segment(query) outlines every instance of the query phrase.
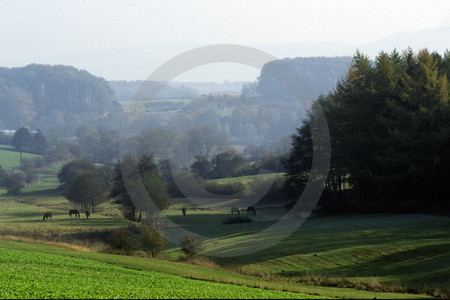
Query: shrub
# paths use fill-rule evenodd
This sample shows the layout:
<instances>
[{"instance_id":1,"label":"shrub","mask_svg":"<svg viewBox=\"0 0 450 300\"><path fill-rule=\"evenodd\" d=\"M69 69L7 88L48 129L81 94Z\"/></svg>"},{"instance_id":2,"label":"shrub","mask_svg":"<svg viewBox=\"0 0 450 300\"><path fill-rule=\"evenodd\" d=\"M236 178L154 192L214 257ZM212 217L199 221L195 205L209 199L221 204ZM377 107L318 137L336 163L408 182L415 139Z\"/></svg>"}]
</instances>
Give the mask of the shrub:
<instances>
[{"instance_id":1,"label":"shrub","mask_svg":"<svg viewBox=\"0 0 450 300\"><path fill-rule=\"evenodd\" d=\"M3 184L6 189L7 189L9 195L10 194L19 194L21 189L25 187L25 178L23 174L19 172L11 172L13 173L6 174L3 179Z\"/></svg>"},{"instance_id":2,"label":"shrub","mask_svg":"<svg viewBox=\"0 0 450 300\"><path fill-rule=\"evenodd\" d=\"M124 251L125 253L129 253L134 249L136 248L136 240L135 240L133 232L128 228L118 228L112 232L109 238L109 244L113 249L120 250Z\"/></svg>"},{"instance_id":3,"label":"shrub","mask_svg":"<svg viewBox=\"0 0 450 300\"><path fill-rule=\"evenodd\" d=\"M45 167L47 165L46 164L45 160L41 157L35 157L31 158L26 158L22 159L22 164L21 162L22 167L21 167L23 171L31 171L37 169L41 169Z\"/></svg>"},{"instance_id":4,"label":"shrub","mask_svg":"<svg viewBox=\"0 0 450 300\"><path fill-rule=\"evenodd\" d=\"M204 247L203 242L199 236L195 234L189 233L187 233L180 242L180 246L181 250L191 258L197 255L204 250Z\"/></svg>"},{"instance_id":5,"label":"shrub","mask_svg":"<svg viewBox=\"0 0 450 300\"><path fill-rule=\"evenodd\" d=\"M232 216L228 217L222 221L224 225L229 224L244 223L248 223L252 222L252 218L247 215L242 216L238 215L236 216Z\"/></svg>"},{"instance_id":6,"label":"shrub","mask_svg":"<svg viewBox=\"0 0 450 300\"><path fill-rule=\"evenodd\" d=\"M216 194L217 195L226 195L235 194L244 191L245 187L245 186L242 182L238 182L234 181L236 182L219 183L221 184L214 182L206 182L205 185L205 189L212 193Z\"/></svg>"},{"instance_id":7,"label":"shrub","mask_svg":"<svg viewBox=\"0 0 450 300\"><path fill-rule=\"evenodd\" d=\"M167 245L167 242L163 236L163 235L149 227L144 227L141 233L143 246L144 250L148 251L151 253L152 257L155 257L165 249Z\"/></svg>"}]
</instances>

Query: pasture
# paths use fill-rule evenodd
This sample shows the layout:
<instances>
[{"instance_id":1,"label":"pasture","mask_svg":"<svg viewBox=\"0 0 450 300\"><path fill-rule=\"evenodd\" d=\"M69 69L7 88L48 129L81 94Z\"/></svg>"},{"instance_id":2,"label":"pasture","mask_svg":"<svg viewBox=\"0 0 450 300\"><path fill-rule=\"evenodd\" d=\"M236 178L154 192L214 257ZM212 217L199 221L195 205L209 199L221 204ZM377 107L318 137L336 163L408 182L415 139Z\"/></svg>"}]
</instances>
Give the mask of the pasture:
<instances>
[{"instance_id":1,"label":"pasture","mask_svg":"<svg viewBox=\"0 0 450 300\"><path fill-rule=\"evenodd\" d=\"M7 170L17 168L20 166L20 153L15 151L13 146L9 146L1 145L0 150L0 167L1 165L4 170ZM23 153L23 158L28 158L39 157L39 155L32 154L28 153Z\"/></svg>"},{"instance_id":2,"label":"pasture","mask_svg":"<svg viewBox=\"0 0 450 300\"><path fill-rule=\"evenodd\" d=\"M246 286L340 298L427 298L425 294L443 296L450 285L450 218L427 215L353 215L310 218L292 234L273 246L262 251L232 258L212 257L192 263L179 262L183 255L177 244L173 244L161 255L161 259L153 259L97 253L98 249L88 244L70 246L66 243L45 242L45 236L69 236L74 234L94 232L128 226L130 222L122 218L117 206L109 202L103 203L88 221L85 217L69 219L68 212L73 207L56 188L58 184L54 176L45 175L39 183L28 186L20 196L8 196L0 191L0 238L36 242L41 245L0 240L0 248L56 255L55 261L62 260L60 255L117 265L118 269L105 278L111 278L122 272L122 267L135 270L178 276L176 280L189 278L232 284ZM203 199L173 199L172 204L163 214L178 226L207 237L205 256L209 253L224 253L267 242L284 232L273 232L262 240L257 240L254 234L269 227L279 220L285 213L282 207L257 207L257 213L252 223L223 225L223 220L231 215L230 206L239 206L239 200ZM293 295L257 294L252 296L245 294L200 294L212 287L199 288L200 292L193 291L189 296L182 294L148 294L138 283L140 279L136 279L136 290L142 290L142 297L159 297L258 298L289 297ZM48 297L43 294L27 294L0 294L8 298L33 298ZM73 297L78 298L90 297L80 291L79 295L56 292L47 298ZM131 282L129 278L161 278L156 275L129 273L122 281ZM95 266L78 271L87 278L97 275L82 273L91 271L98 275ZM45 281L38 281L32 290L38 292L38 286L47 284L46 277L35 276ZM120 298L139 298L133 291L126 295L116 291ZM112 294L105 291L90 298L112 298ZM53 220L43 221L42 216L47 210L53 213ZM67 267L52 265L52 272L63 272ZM185 217L180 210L183 206L189 207ZM166 228L166 236L175 228ZM47 246L55 244L67 249ZM171 288L163 285L160 291ZM69 279L74 283L83 279ZM38 270L39 263L31 269ZM5 288L3 292L8 293L11 289ZM70 291L74 288L68 286L66 290ZM296 298L306 296L296 294ZM83 250L78 252L69 249ZM99 272L107 274L107 270ZM251 178L245 178L249 183Z\"/></svg>"}]
</instances>

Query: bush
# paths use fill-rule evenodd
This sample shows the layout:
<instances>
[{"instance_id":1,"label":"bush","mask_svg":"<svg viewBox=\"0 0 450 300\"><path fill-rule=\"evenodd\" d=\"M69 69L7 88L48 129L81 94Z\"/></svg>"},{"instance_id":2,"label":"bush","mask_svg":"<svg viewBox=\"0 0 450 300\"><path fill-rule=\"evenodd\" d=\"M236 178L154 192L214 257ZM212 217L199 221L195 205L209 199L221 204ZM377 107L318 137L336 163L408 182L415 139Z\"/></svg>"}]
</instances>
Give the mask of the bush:
<instances>
[{"instance_id":1,"label":"bush","mask_svg":"<svg viewBox=\"0 0 450 300\"><path fill-rule=\"evenodd\" d=\"M33 171L28 171L30 172L26 172L26 177L25 179L26 183L30 184L35 182L39 181L39 174L37 172Z\"/></svg>"},{"instance_id":2,"label":"bush","mask_svg":"<svg viewBox=\"0 0 450 300\"><path fill-rule=\"evenodd\" d=\"M142 235L142 241L144 250L148 251L151 253L152 257L155 257L165 249L167 245L167 241L164 239L163 235L149 227L144 227L142 230L141 237Z\"/></svg>"},{"instance_id":3,"label":"bush","mask_svg":"<svg viewBox=\"0 0 450 300\"><path fill-rule=\"evenodd\" d=\"M108 242L111 247L117 250L121 250L125 252L125 253L129 253L134 249L136 248L136 240L132 231L128 228L118 228L112 232L109 238Z\"/></svg>"},{"instance_id":4,"label":"bush","mask_svg":"<svg viewBox=\"0 0 450 300\"><path fill-rule=\"evenodd\" d=\"M206 182L204 186L206 190L217 195L226 195L235 194L241 192L243 192L246 186L241 182L234 181L236 182L232 182L222 183L221 184L214 182Z\"/></svg>"},{"instance_id":5,"label":"bush","mask_svg":"<svg viewBox=\"0 0 450 300\"><path fill-rule=\"evenodd\" d=\"M243 223L249 223L253 221L248 215L243 215L245 216L236 215L238 216L232 216L228 217L222 221L224 225L230 224Z\"/></svg>"},{"instance_id":6,"label":"bush","mask_svg":"<svg viewBox=\"0 0 450 300\"><path fill-rule=\"evenodd\" d=\"M25 177L22 173L18 172L14 172L7 174L4 176L3 183L4 187L8 190L8 194L19 194L21 189L25 187Z\"/></svg>"},{"instance_id":7,"label":"bush","mask_svg":"<svg viewBox=\"0 0 450 300\"><path fill-rule=\"evenodd\" d=\"M41 157L34 157L32 158L26 158L22 159L22 170L27 172L32 170L44 168L46 165L46 164L45 160Z\"/></svg>"},{"instance_id":8,"label":"bush","mask_svg":"<svg viewBox=\"0 0 450 300\"><path fill-rule=\"evenodd\" d=\"M199 236L195 234L189 233L187 233L182 240L181 240L179 245L182 251L186 254L191 258L197 255L204 250L204 247L203 242Z\"/></svg>"}]
</instances>

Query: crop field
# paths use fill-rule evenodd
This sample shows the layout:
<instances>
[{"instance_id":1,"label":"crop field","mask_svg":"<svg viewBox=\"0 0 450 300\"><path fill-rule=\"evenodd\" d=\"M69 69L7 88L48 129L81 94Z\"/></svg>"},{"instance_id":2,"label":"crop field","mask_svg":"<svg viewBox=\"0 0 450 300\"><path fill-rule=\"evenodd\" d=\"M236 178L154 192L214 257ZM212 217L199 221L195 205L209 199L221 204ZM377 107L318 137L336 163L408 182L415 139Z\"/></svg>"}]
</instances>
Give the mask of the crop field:
<instances>
[{"instance_id":1,"label":"crop field","mask_svg":"<svg viewBox=\"0 0 450 300\"><path fill-rule=\"evenodd\" d=\"M293 299L300 298L318 298L318 297L288 292L261 289L211 282L195 280L149 271L141 271L87 259L76 258L58 255L19 250L0 249L0 298L34 299L39 298L101 299L122 298L132 299L141 298L191 298L195 299L206 298L288 298Z\"/></svg>"}]
</instances>

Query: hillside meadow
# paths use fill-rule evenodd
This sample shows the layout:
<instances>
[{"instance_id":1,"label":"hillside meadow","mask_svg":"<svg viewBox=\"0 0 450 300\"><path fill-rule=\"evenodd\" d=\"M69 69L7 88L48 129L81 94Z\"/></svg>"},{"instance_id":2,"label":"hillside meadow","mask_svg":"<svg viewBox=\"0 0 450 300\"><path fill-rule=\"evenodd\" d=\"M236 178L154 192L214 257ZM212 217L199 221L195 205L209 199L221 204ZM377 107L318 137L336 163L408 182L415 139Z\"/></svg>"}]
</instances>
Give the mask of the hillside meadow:
<instances>
[{"instance_id":1,"label":"hillside meadow","mask_svg":"<svg viewBox=\"0 0 450 300\"><path fill-rule=\"evenodd\" d=\"M450 218L429 215L361 214L310 218L294 233L275 245L262 251L232 258L207 257L208 253L224 253L263 242L254 238L254 234L274 224L285 214L283 207L257 207L257 214L250 223L224 225L223 220L230 216L229 207L239 204L238 200L196 199L195 206L186 199L172 199L172 204L164 213L175 225L210 238L205 244L205 256L187 262L177 244L171 244L156 260L137 248L130 256L109 254L104 244L83 238L117 228L129 226L130 222L122 217L118 205L107 201L89 218L70 219L67 212L74 206L61 195L55 175L43 174L40 182L27 186L19 196L8 196L4 190L0 190L0 242L3 276L14 274L8 284L0 288L2 298L255 298L307 298L313 296L339 298L408 298L447 297L450 284ZM43 221L42 216L45 211L53 211L53 220ZM74 284L58 287L58 277ZM91 281L108 282L88 288L87 278ZM181 214L180 207L191 204L185 217ZM120 283L110 279L118 277L123 284L121 289L114 288ZM23 271L26 265L30 266L30 278ZM248 185L251 178L245 177L241 181ZM214 282L228 285L201 285ZM267 239L276 238L277 233L273 232ZM166 227L165 234L170 235L172 229ZM26 282L22 289L17 287L21 282ZM174 282L175 286L167 285L166 281Z\"/></svg>"},{"instance_id":2,"label":"hillside meadow","mask_svg":"<svg viewBox=\"0 0 450 300\"><path fill-rule=\"evenodd\" d=\"M4 170L9 170L14 168L18 168L20 165L20 153L15 151L14 147L10 146L0 145L0 167L1 165ZM32 154L28 153L23 153L23 158L30 158L39 157L39 155Z\"/></svg>"}]
</instances>

